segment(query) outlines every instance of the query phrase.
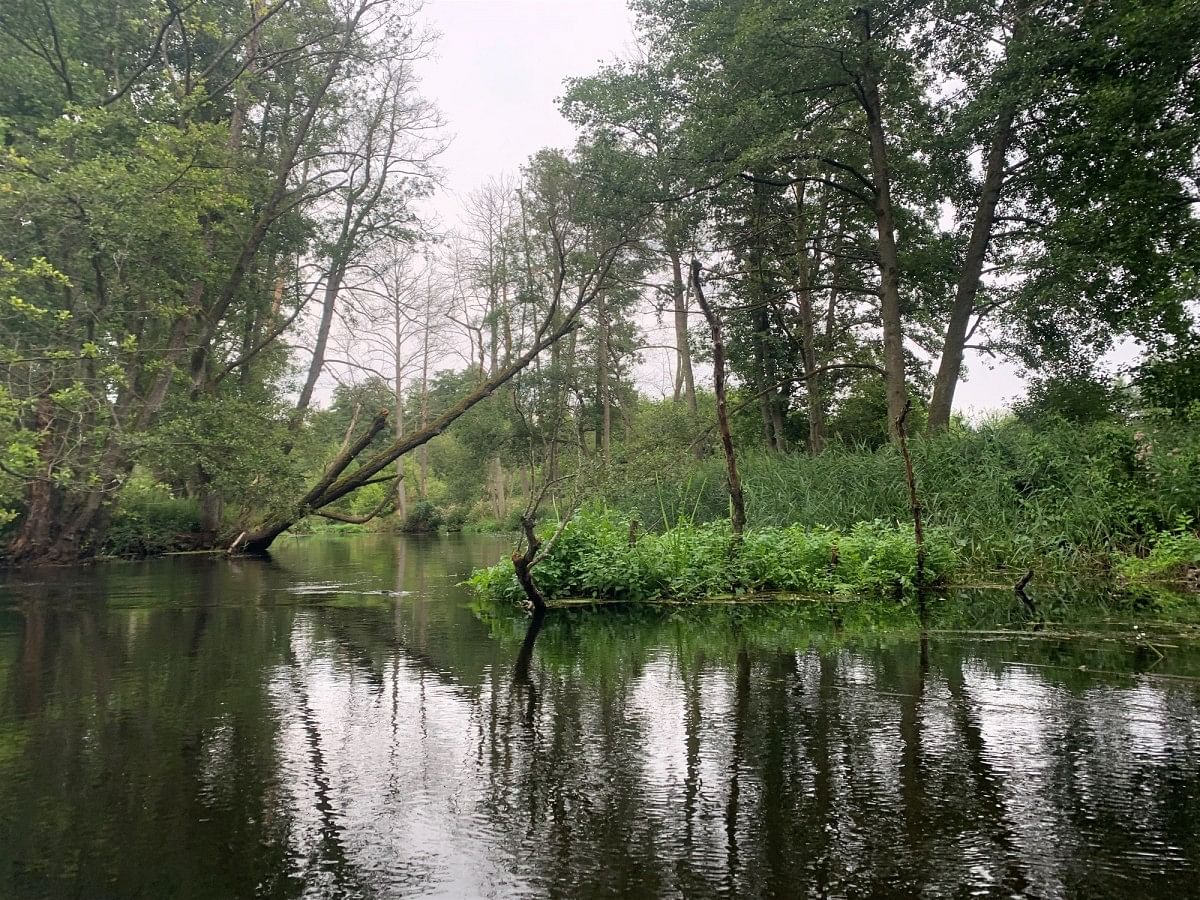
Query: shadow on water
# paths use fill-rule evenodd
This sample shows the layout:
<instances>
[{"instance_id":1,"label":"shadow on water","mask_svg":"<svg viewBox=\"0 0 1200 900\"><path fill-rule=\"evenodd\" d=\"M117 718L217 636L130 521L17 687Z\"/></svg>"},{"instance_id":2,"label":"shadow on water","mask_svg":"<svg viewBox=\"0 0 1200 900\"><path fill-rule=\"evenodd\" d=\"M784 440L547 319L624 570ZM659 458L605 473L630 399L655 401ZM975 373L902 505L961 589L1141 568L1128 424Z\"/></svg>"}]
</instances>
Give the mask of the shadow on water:
<instances>
[{"instance_id":1,"label":"shadow on water","mask_svg":"<svg viewBox=\"0 0 1200 900\"><path fill-rule=\"evenodd\" d=\"M535 619L472 604L457 582L504 551L505 539L461 538L412 541L381 538L284 541L269 562L178 559L104 567L0 586L0 896L33 897L765 896L1190 896L1200 871L1200 652L1182 629L1166 627L1175 600L1112 598L1088 607L1053 586L1036 585L1036 616L1009 589L931 600L924 624L906 606L829 603L553 610Z\"/></svg>"}]
</instances>

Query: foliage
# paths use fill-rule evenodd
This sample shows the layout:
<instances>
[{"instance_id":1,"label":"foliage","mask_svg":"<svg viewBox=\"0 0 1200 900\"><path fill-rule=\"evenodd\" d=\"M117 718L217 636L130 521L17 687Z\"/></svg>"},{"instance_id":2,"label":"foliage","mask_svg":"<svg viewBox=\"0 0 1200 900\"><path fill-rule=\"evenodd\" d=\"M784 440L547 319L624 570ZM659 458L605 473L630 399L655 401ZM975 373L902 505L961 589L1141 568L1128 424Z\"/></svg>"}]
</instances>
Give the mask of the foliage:
<instances>
[{"instance_id":1,"label":"foliage","mask_svg":"<svg viewBox=\"0 0 1200 900\"><path fill-rule=\"evenodd\" d=\"M1152 408L1165 409L1176 415L1183 416L1195 411L1200 413L1200 335L1192 333L1187 338L1153 354L1135 369L1133 383L1141 395L1143 403Z\"/></svg>"},{"instance_id":2,"label":"foliage","mask_svg":"<svg viewBox=\"0 0 1200 900\"><path fill-rule=\"evenodd\" d=\"M689 600L716 595L779 592L799 593L892 595L911 591L916 581L916 547L911 528L878 522L860 523L842 533L828 529L768 528L749 531L738 545L726 524L677 525L661 533L638 534L632 527L633 520L610 509L596 507L581 511L566 524L548 555L534 569L535 580L547 598L582 597L618 600ZM515 602L524 597L509 560L474 573L468 581L481 595ZM958 562L949 536L934 528L926 536L926 582L931 585L946 580ZM558 527L549 523L542 527L547 540Z\"/></svg>"},{"instance_id":3,"label":"foliage","mask_svg":"<svg viewBox=\"0 0 1200 900\"><path fill-rule=\"evenodd\" d=\"M440 509L428 500L418 500L410 506L407 516L401 526L402 531L413 533L424 533L435 532L443 525L443 517Z\"/></svg>"},{"instance_id":4,"label":"foliage","mask_svg":"<svg viewBox=\"0 0 1200 900\"><path fill-rule=\"evenodd\" d=\"M166 485L143 473L136 473L123 488L102 548L104 554L129 557L151 556L178 550L193 549L200 530L198 507L195 501L174 496Z\"/></svg>"},{"instance_id":5,"label":"foliage","mask_svg":"<svg viewBox=\"0 0 1200 900\"><path fill-rule=\"evenodd\" d=\"M1200 536L1191 527L1191 519L1184 519L1174 530L1161 532L1151 539L1149 552L1142 556L1122 554L1118 557L1117 571L1127 578L1137 580L1181 580L1194 577L1200 570Z\"/></svg>"},{"instance_id":6,"label":"foliage","mask_svg":"<svg viewBox=\"0 0 1200 900\"><path fill-rule=\"evenodd\" d=\"M1033 378L1029 384L1026 398L1014 405L1014 412L1019 419L1031 424L1056 418L1076 424L1090 424L1119 418L1127 401L1126 390L1120 385L1093 371L1089 365L1077 363L1062 370Z\"/></svg>"},{"instance_id":7,"label":"foliage","mask_svg":"<svg viewBox=\"0 0 1200 900\"><path fill-rule=\"evenodd\" d=\"M1102 422L1084 427L1052 419L1034 426L1008 417L928 438L914 437L911 447L927 522L952 534L965 562L978 571L1007 566L1090 566L1116 549L1143 548L1159 530L1172 528L1180 515L1200 518L1200 432L1188 422L1165 419L1135 423ZM910 514L901 460L895 448L859 449L835 446L814 457L798 453L776 454L754 449L741 454L740 465L750 526L848 529L862 521L908 522ZM701 523L722 520L728 516L722 461L712 454L699 461L678 448L655 448L634 455L595 490L609 505L640 517L648 528L660 529L682 521Z\"/></svg>"}]
</instances>

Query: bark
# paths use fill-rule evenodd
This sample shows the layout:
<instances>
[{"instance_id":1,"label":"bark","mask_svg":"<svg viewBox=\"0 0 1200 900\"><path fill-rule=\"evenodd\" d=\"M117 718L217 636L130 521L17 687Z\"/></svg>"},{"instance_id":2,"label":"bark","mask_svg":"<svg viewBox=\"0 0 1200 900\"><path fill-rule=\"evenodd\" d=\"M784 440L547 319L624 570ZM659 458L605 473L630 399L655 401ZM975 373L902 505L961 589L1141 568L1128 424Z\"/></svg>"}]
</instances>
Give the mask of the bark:
<instances>
[{"instance_id":1,"label":"bark","mask_svg":"<svg viewBox=\"0 0 1200 900\"><path fill-rule=\"evenodd\" d=\"M367 428L354 440L347 440L337 455L328 463L322 476L299 501L289 515L276 517L243 535L237 547L243 552L252 553L265 551L276 537L297 521L346 495L349 491L333 495L330 490L344 472L386 426L388 415L387 410L378 413ZM368 480L364 478L356 487L361 486Z\"/></svg>"},{"instance_id":2,"label":"bark","mask_svg":"<svg viewBox=\"0 0 1200 900\"><path fill-rule=\"evenodd\" d=\"M899 288L899 265L895 234L895 216L890 187L890 171L876 65L868 54L859 82L859 99L867 119L874 190L873 206L876 222L880 277L879 289L889 430L894 439L898 438L897 423L903 413L907 397L904 358L903 334ZM862 34L864 46L872 40L869 12L861 9L858 14L862 21Z\"/></svg>"},{"instance_id":3,"label":"bark","mask_svg":"<svg viewBox=\"0 0 1200 900\"><path fill-rule=\"evenodd\" d=\"M297 400L289 426L292 431L298 429L310 404L317 383L324 369L325 355L344 272L340 263L335 263L328 273L323 298L322 313L312 350L312 356L306 378Z\"/></svg>"},{"instance_id":4,"label":"bark","mask_svg":"<svg viewBox=\"0 0 1200 900\"><path fill-rule=\"evenodd\" d=\"M427 297L426 312L423 335L422 363L420 389L420 413L419 424L422 429L428 425L428 382L430 355L430 338L431 324ZM427 448L422 444L418 454L418 495L423 500L427 499L428 457ZM481 372L483 363L481 358Z\"/></svg>"},{"instance_id":5,"label":"bark","mask_svg":"<svg viewBox=\"0 0 1200 900\"><path fill-rule=\"evenodd\" d=\"M491 471L489 476L490 488L494 516L497 522L503 522L507 512L506 477L501 459L497 454L490 462Z\"/></svg>"},{"instance_id":6,"label":"bark","mask_svg":"<svg viewBox=\"0 0 1200 900\"><path fill-rule=\"evenodd\" d=\"M746 522L744 496L739 476L729 422L725 385L725 353L720 322L704 297L701 282L701 268L697 259L691 262L691 273L696 299L711 329L713 346L714 390L716 400L718 429L726 462L727 482L731 508L731 524L736 539L742 535Z\"/></svg>"},{"instance_id":7,"label":"bark","mask_svg":"<svg viewBox=\"0 0 1200 900\"><path fill-rule=\"evenodd\" d=\"M809 430L808 450L812 454L819 454L824 448L824 410L820 379L817 373L816 341L809 258L807 250L808 230L804 207L804 190L798 181L794 189L796 202L795 251L797 268L797 292L801 323L801 331L807 414Z\"/></svg>"},{"instance_id":8,"label":"bark","mask_svg":"<svg viewBox=\"0 0 1200 900\"><path fill-rule=\"evenodd\" d=\"M761 383L764 389L760 395L760 406L762 417L764 439L768 448L783 453L787 448L782 411L778 387L780 380L777 375L771 353L768 302L764 273L764 230L762 224L762 185L755 181L753 188L754 194L751 243L751 274L756 286L754 307L751 318L754 335L754 350Z\"/></svg>"},{"instance_id":9,"label":"bark","mask_svg":"<svg viewBox=\"0 0 1200 900\"><path fill-rule=\"evenodd\" d=\"M215 542L221 527L224 505L223 496L212 486L212 476L201 467L199 471L200 488L199 521L204 546L212 546Z\"/></svg>"},{"instance_id":10,"label":"bark","mask_svg":"<svg viewBox=\"0 0 1200 900\"><path fill-rule=\"evenodd\" d=\"M681 388L691 414L695 416L698 410L688 330L685 286L680 253L676 247L669 245L668 249L672 270L672 289L675 335L677 355L677 376L675 390L675 399L679 400Z\"/></svg>"},{"instance_id":11,"label":"bark","mask_svg":"<svg viewBox=\"0 0 1200 900\"><path fill-rule=\"evenodd\" d=\"M916 565L915 582L922 625L924 625L926 582L925 576L926 562L926 552L924 540L922 508L919 497L914 468L908 446L906 420L911 408L911 400L908 400L894 426L905 467L905 474L910 503L910 510L914 526L914 535L916 546Z\"/></svg>"},{"instance_id":12,"label":"bark","mask_svg":"<svg viewBox=\"0 0 1200 900\"><path fill-rule=\"evenodd\" d=\"M62 492L46 477L33 477L28 480L26 488L26 512L15 537L8 548L9 558L14 562L19 563L31 561L46 553L51 543L50 524L57 519L59 507L62 501ZM47 396L38 401L34 419L35 428L42 435L38 448L39 459L52 460L54 441L54 417L52 404Z\"/></svg>"},{"instance_id":13,"label":"bark","mask_svg":"<svg viewBox=\"0 0 1200 900\"><path fill-rule=\"evenodd\" d=\"M400 355L401 337L401 322L397 303L396 327L395 390L394 429L397 439L402 439L404 434L403 368ZM395 514L398 521L403 522L408 516L407 493L404 478L404 460L399 458L396 462Z\"/></svg>"},{"instance_id":14,"label":"bark","mask_svg":"<svg viewBox=\"0 0 1200 900\"><path fill-rule=\"evenodd\" d=\"M316 515L336 521L349 524L366 524L384 513L392 505L393 501L391 497L385 496L373 510L365 514L357 515L345 513L334 510L319 510Z\"/></svg>"},{"instance_id":15,"label":"bark","mask_svg":"<svg viewBox=\"0 0 1200 900\"><path fill-rule=\"evenodd\" d=\"M525 549L523 553L513 553L511 557L517 579L532 607L536 616L542 616L547 608L545 598L533 578L532 569L542 544L537 537L532 514L528 514L522 517L522 527L525 537Z\"/></svg>"},{"instance_id":16,"label":"bark","mask_svg":"<svg viewBox=\"0 0 1200 900\"><path fill-rule=\"evenodd\" d=\"M601 414L601 424L598 443L602 461L606 466L610 461L612 416L609 378L610 330L606 298L603 292L597 297L598 324L597 371L597 391Z\"/></svg>"},{"instance_id":17,"label":"bark","mask_svg":"<svg viewBox=\"0 0 1200 900\"><path fill-rule=\"evenodd\" d=\"M945 333L943 348L928 412L928 430L932 433L944 430L949 426L955 392L960 376L970 320L981 281L981 276L996 219L996 210L1004 182L1007 151L1012 138L1015 110L1011 104L1002 108L997 118L987 159L980 197L963 265L956 287L955 299Z\"/></svg>"}]
</instances>

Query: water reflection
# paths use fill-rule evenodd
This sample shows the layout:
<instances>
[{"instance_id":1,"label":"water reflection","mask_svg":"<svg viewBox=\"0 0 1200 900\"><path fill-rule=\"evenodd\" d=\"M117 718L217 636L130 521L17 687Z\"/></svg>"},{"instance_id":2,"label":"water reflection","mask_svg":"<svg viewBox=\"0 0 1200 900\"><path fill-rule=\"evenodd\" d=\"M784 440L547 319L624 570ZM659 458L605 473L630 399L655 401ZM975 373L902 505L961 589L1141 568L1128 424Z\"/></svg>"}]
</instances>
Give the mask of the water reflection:
<instances>
[{"instance_id":1,"label":"water reflection","mask_svg":"<svg viewBox=\"0 0 1200 900\"><path fill-rule=\"evenodd\" d=\"M503 549L502 540L359 540L287 542L272 562L181 559L65 573L0 588L0 896L176 897L613 896L1187 896L1196 891L1200 844L1199 652L1180 643L1143 675L1137 644L1103 639L970 637L891 630L847 610L835 630L826 612L807 608L572 611L533 621L472 610L455 582Z\"/></svg>"}]
</instances>

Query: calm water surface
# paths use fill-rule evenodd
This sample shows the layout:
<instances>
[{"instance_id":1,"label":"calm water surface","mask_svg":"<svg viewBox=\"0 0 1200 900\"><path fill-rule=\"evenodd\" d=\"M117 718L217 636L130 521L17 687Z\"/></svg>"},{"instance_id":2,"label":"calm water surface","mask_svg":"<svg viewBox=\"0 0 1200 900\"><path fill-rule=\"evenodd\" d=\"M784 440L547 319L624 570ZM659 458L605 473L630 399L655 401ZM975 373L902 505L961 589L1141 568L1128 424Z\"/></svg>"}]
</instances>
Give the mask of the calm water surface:
<instances>
[{"instance_id":1,"label":"calm water surface","mask_svg":"<svg viewBox=\"0 0 1200 900\"><path fill-rule=\"evenodd\" d=\"M11 577L0 588L0 897L173 898L308 897L710 897L899 896L1200 897L1200 652L1181 640L932 633L927 640L808 607L560 611L532 636L520 618L475 610L456 581L509 548L503 538L285 540L270 561L180 558Z\"/></svg>"}]
</instances>

